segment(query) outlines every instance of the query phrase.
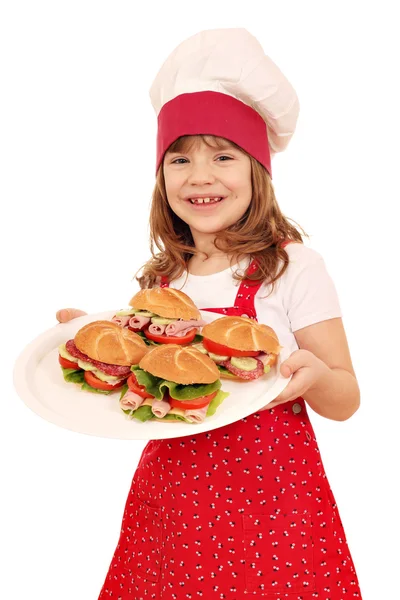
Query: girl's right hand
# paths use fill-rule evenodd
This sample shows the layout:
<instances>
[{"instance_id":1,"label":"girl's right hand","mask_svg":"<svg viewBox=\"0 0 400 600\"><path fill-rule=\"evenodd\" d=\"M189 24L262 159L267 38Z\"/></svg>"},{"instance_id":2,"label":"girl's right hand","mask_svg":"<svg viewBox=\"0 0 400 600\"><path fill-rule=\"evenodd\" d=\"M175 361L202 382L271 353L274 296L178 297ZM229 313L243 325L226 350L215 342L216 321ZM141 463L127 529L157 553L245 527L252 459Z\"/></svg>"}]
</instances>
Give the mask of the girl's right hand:
<instances>
[{"instance_id":1,"label":"girl's right hand","mask_svg":"<svg viewBox=\"0 0 400 600\"><path fill-rule=\"evenodd\" d=\"M56 316L57 320L61 323L64 323L69 321L77 317L84 315L88 314L87 313L81 310L72 308L65 308L58 311L57 310Z\"/></svg>"}]
</instances>

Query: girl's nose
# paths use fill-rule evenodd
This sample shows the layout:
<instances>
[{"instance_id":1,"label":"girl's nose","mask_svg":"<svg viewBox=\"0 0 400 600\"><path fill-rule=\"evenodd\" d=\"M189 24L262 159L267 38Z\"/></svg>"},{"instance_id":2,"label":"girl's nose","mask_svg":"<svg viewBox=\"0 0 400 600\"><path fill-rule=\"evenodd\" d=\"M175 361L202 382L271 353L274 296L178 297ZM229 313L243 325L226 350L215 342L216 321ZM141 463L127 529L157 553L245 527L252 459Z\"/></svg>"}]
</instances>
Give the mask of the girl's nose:
<instances>
[{"instance_id":1,"label":"girl's nose","mask_svg":"<svg viewBox=\"0 0 400 600\"><path fill-rule=\"evenodd\" d=\"M188 176L188 183L192 185L203 185L208 183L212 183L216 180L210 168L206 165L201 165L192 165L190 172Z\"/></svg>"}]
</instances>

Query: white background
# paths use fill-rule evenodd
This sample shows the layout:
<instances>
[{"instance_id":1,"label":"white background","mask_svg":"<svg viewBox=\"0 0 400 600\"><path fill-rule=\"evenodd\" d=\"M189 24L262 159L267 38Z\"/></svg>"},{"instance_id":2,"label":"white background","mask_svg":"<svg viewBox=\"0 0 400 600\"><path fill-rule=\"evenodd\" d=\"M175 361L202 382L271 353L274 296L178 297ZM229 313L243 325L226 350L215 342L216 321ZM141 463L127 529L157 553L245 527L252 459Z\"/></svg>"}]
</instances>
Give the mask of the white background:
<instances>
[{"instance_id":1,"label":"white background","mask_svg":"<svg viewBox=\"0 0 400 600\"><path fill-rule=\"evenodd\" d=\"M156 121L147 92L166 55L185 38L203 29L241 26L252 32L296 88L302 105L298 129L287 151L273 160L274 187L283 212L300 223L311 236L310 245L322 254L338 289L351 350L362 393L362 407L348 422L336 423L311 415L330 482L336 496L365 599L398 598L399 499L397 493L400 453L397 437L400 420L398 374L399 297L398 286L399 122L398 29L392 2L219 2L50 1L17 2L3 3L0 14L1 96L1 173L2 343L3 394L0 424L1 462L1 597L10 600L96 600L117 542L124 504L143 443L94 438L61 429L34 415L17 396L12 385L12 369L17 356L32 339L55 324L55 310L72 305L93 313L125 306L137 288L131 277L149 255L147 218L154 177Z\"/></svg>"}]
</instances>

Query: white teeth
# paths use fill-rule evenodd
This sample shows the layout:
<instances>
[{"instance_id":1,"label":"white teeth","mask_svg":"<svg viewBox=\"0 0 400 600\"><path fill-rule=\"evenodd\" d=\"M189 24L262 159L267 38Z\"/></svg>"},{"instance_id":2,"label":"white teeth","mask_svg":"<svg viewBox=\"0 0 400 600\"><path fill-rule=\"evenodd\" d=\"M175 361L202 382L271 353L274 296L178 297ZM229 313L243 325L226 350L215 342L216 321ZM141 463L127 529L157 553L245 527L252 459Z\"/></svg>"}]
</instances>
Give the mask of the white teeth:
<instances>
[{"instance_id":1,"label":"white teeth","mask_svg":"<svg viewBox=\"0 0 400 600\"><path fill-rule=\"evenodd\" d=\"M212 203L215 203L220 201L222 200L221 196L220 198L212 198L206 197L208 198L202 198L190 199L190 202L193 204Z\"/></svg>"}]
</instances>

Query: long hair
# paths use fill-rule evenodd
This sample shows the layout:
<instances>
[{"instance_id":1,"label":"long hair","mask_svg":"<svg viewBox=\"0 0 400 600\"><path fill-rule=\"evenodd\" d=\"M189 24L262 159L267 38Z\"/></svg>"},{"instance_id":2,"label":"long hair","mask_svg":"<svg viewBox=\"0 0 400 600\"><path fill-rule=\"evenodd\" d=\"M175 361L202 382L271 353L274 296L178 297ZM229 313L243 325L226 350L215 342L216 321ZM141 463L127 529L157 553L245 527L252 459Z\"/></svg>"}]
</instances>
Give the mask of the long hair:
<instances>
[{"instance_id":1,"label":"long hair","mask_svg":"<svg viewBox=\"0 0 400 600\"><path fill-rule=\"evenodd\" d=\"M303 236L308 237L307 233L299 226L295 227L282 213L276 200L271 179L267 171L256 159L246 153L251 163L252 198L248 208L239 221L226 229L217 233L214 244L219 250L240 259L248 256L257 261L258 269L248 278L253 281L261 281L272 284L271 293L275 283L284 273L289 263L287 251L279 245L286 240L303 243ZM171 280L178 278L187 270L189 259L197 253L189 226L176 215L170 208L167 197L162 163L157 173L155 187L153 193L149 221L151 258L134 274L141 288L147 288L155 286L162 275ZM186 153L200 137L210 147L221 147L227 140L209 135L197 136L182 136L169 147L168 151ZM233 278L240 281L247 276L234 272ZM233 144L237 148L243 152L242 148Z\"/></svg>"}]
</instances>

